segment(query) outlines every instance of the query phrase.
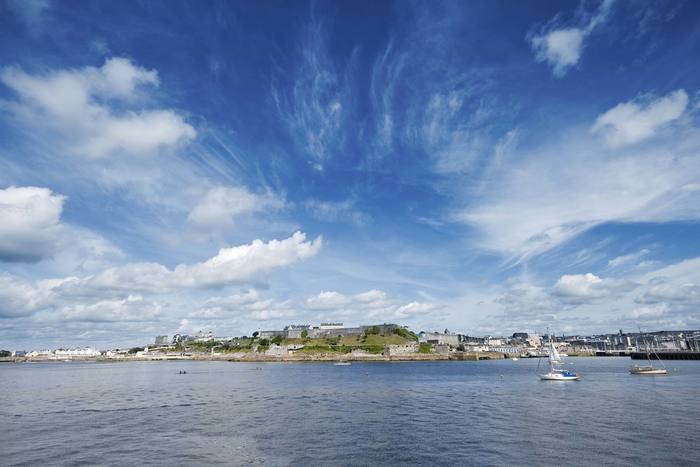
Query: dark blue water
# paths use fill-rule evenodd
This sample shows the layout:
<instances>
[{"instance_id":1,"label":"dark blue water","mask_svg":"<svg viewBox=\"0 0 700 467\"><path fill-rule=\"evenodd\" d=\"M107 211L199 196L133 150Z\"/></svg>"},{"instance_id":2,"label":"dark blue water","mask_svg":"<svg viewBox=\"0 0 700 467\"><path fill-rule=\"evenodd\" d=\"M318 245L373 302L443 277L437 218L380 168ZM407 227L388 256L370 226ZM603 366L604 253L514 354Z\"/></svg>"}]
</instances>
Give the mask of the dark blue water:
<instances>
[{"instance_id":1,"label":"dark blue water","mask_svg":"<svg viewBox=\"0 0 700 467\"><path fill-rule=\"evenodd\" d=\"M536 360L477 362L373 363L334 366L330 364L259 364L216 362L173 362L0 364L0 465L365 465L392 464L437 465L563 465L691 465L700 462L700 362L667 362L672 374L666 377L641 377L627 374L631 361L623 358L572 359L584 380L570 383L540 382L535 375Z\"/></svg>"}]
</instances>

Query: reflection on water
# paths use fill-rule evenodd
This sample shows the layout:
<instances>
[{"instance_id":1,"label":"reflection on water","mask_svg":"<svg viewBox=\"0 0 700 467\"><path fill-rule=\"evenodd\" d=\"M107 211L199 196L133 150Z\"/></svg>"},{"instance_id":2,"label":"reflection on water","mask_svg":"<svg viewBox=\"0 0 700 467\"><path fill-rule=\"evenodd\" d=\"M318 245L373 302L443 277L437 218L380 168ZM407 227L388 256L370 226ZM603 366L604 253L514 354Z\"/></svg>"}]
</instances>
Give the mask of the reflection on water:
<instances>
[{"instance_id":1,"label":"reflection on water","mask_svg":"<svg viewBox=\"0 0 700 467\"><path fill-rule=\"evenodd\" d=\"M3 428L0 465L38 464L135 465L139 464L334 465L418 464L423 465L502 464L694 464L700 457L700 362L668 362L671 374L666 377L641 377L628 374L629 358L581 358L571 360L584 378L581 382L560 383L538 381L535 360L476 362L357 363L349 367L329 364L277 364L210 362L167 362L12 364L0 365L0 390L4 398L0 411Z\"/></svg>"}]
</instances>

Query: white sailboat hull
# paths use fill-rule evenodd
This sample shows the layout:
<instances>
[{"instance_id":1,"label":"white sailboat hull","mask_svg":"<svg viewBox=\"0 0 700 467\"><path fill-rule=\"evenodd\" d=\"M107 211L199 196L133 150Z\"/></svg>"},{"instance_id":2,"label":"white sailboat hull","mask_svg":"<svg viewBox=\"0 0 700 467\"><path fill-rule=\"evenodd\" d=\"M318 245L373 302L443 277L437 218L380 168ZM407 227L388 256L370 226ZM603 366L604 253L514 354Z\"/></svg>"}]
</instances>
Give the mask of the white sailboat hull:
<instances>
[{"instance_id":1,"label":"white sailboat hull","mask_svg":"<svg viewBox=\"0 0 700 467\"><path fill-rule=\"evenodd\" d=\"M650 376L659 375L667 375L667 370L664 368L642 367L633 367L629 370L631 374L638 375L652 375Z\"/></svg>"},{"instance_id":2,"label":"white sailboat hull","mask_svg":"<svg viewBox=\"0 0 700 467\"><path fill-rule=\"evenodd\" d=\"M552 372L554 373L549 373L540 375L541 380L554 381L576 381L581 378L577 375L572 375L574 376L567 375L560 373Z\"/></svg>"}]
</instances>

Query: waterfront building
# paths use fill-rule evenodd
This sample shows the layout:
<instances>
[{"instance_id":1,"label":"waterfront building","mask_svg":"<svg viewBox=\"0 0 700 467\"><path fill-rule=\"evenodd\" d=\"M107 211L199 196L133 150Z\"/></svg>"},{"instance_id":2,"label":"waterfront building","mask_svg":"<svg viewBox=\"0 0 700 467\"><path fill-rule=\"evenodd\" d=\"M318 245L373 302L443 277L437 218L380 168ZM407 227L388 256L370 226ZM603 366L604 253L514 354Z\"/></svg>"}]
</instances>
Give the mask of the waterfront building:
<instances>
[{"instance_id":1,"label":"waterfront building","mask_svg":"<svg viewBox=\"0 0 700 467\"><path fill-rule=\"evenodd\" d=\"M364 325L355 327L343 327L343 323L322 323L321 325L313 327L309 325L288 325L282 330L268 330L258 331L258 338L270 339L278 336L284 338L301 338L302 331L307 331L307 338L313 338L346 337L361 336L369 330L377 330L380 335L387 335L392 333L400 327L395 324Z\"/></svg>"},{"instance_id":2,"label":"waterfront building","mask_svg":"<svg viewBox=\"0 0 700 467\"><path fill-rule=\"evenodd\" d=\"M82 357L84 358L97 357L101 355L101 352L97 350L90 347L84 347L86 348L64 349L59 349L54 352L54 356L57 358L63 358Z\"/></svg>"},{"instance_id":3,"label":"waterfront building","mask_svg":"<svg viewBox=\"0 0 700 467\"><path fill-rule=\"evenodd\" d=\"M419 343L427 343L433 345L449 345L455 347L459 346L460 340L459 335L450 333L429 332L421 331L418 336L419 340Z\"/></svg>"},{"instance_id":4,"label":"waterfront building","mask_svg":"<svg viewBox=\"0 0 700 467\"><path fill-rule=\"evenodd\" d=\"M166 346L169 344L168 337L167 335L164 335L160 336L156 336L155 341L155 346Z\"/></svg>"}]
</instances>

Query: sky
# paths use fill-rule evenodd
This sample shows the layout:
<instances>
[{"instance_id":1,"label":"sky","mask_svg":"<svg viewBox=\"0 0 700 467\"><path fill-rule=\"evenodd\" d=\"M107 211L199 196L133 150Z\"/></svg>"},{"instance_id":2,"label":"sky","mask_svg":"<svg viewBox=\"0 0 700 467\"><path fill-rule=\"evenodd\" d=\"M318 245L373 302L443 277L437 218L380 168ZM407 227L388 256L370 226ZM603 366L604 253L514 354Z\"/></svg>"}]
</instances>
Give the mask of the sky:
<instances>
[{"instance_id":1,"label":"sky","mask_svg":"<svg viewBox=\"0 0 700 467\"><path fill-rule=\"evenodd\" d=\"M332 321L355 325L392 322L417 330L448 330L474 335L505 335L515 332L591 333L700 328L700 4L688 1L635 1L305 2L0 0L0 347L33 349L78 346L112 347L151 343L155 336L212 330L216 336L250 335L255 330Z\"/></svg>"}]
</instances>

